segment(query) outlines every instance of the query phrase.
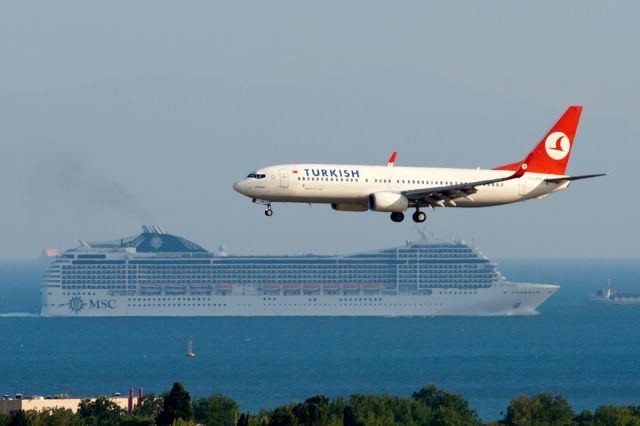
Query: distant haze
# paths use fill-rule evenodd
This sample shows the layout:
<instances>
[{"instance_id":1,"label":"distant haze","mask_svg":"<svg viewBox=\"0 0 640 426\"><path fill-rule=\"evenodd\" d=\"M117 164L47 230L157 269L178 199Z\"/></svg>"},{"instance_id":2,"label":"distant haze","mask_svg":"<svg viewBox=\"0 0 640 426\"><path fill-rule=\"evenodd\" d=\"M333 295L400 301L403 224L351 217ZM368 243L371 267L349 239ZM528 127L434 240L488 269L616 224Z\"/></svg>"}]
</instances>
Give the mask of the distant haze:
<instances>
[{"instance_id":1,"label":"distant haze","mask_svg":"<svg viewBox=\"0 0 640 426\"><path fill-rule=\"evenodd\" d=\"M153 223L213 250L221 243L232 253L342 253L394 245L419 237L412 222L392 223L387 214L334 212L326 205L274 205L275 216L266 219L260 207L231 190L232 182L263 165L299 162L384 164L391 150L399 151L397 165L464 167L491 167L522 159L570 103L585 105L568 172L574 174L609 172L608 177L572 183L571 188L540 201L480 209L439 209L430 213L425 226L438 237L469 239L491 257L639 257L640 197L636 196L637 164L640 153L640 72L638 4L589 2L482 2L431 4L424 2L165 2L161 1L63 2L3 3L0 7L0 232L0 258L34 257L45 247L68 248L84 241L113 239L138 233L142 224Z\"/></svg>"}]
</instances>

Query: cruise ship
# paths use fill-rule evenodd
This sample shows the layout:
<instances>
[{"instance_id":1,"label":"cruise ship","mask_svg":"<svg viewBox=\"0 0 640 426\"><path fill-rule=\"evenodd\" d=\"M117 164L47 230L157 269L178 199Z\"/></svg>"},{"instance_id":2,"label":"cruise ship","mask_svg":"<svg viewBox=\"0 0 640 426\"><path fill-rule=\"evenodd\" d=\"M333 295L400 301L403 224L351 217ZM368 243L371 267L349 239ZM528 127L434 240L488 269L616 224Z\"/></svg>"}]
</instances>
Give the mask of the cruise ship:
<instances>
[{"instance_id":1,"label":"cruise ship","mask_svg":"<svg viewBox=\"0 0 640 426\"><path fill-rule=\"evenodd\" d=\"M436 242L423 235L420 240L391 248L346 255L290 255L248 256L228 255L222 246L216 254L209 252L196 243L164 231L160 226L146 225L139 235L107 242L81 242L78 247L60 253L50 264L44 275L41 287L42 316L92 316L440 316L445 315L468 316L529 315L538 314L536 309L559 288L555 284L510 283L499 272L496 265L464 241Z\"/></svg>"}]
</instances>

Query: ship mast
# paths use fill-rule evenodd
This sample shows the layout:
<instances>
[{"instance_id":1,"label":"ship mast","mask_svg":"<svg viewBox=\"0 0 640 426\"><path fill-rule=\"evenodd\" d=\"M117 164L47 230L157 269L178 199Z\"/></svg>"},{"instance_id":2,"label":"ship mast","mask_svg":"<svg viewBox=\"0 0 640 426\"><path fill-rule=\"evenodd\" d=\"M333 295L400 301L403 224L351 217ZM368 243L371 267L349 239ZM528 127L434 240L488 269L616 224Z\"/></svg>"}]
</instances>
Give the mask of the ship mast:
<instances>
[{"instance_id":1,"label":"ship mast","mask_svg":"<svg viewBox=\"0 0 640 426\"><path fill-rule=\"evenodd\" d=\"M186 355L189 357L195 357L195 353L193 351L192 345L192 341L191 336L188 341L188 349Z\"/></svg>"}]
</instances>

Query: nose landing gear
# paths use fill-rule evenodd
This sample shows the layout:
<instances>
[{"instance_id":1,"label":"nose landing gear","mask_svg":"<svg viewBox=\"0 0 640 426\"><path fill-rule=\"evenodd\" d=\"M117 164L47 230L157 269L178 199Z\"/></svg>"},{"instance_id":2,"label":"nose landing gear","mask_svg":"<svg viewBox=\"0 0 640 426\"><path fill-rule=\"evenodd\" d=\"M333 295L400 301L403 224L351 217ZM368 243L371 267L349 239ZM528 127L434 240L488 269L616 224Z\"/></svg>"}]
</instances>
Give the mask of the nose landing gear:
<instances>
[{"instance_id":1,"label":"nose landing gear","mask_svg":"<svg viewBox=\"0 0 640 426\"><path fill-rule=\"evenodd\" d=\"M264 214L269 217L273 215L273 211L270 204L269 204L265 210Z\"/></svg>"}]
</instances>

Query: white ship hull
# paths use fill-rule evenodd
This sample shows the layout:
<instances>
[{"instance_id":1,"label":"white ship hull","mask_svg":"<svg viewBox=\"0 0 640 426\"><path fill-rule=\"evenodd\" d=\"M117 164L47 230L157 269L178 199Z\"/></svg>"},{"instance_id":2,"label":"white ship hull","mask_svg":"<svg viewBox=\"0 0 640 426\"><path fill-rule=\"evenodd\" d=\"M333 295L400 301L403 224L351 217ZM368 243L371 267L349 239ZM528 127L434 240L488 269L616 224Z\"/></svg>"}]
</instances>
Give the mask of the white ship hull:
<instances>
[{"instance_id":1,"label":"white ship hull","mask_svg":"<svg viewBox=\"0 0 640 426\"><path fill-rule=\"evenodd\" d=\"M194 295L172 296L161 295L157 296L114 296L107 290L97 290L72 292L53 287L43 287L41 315L52 317L180 316L186 317L205 316L228 316L232 317L257 316L383 316L391 317L408 316L490 316L535 315L539 306L559 288L555 285L516 283L501 283L490 287L467 290L461 289L433 289L430 295L393 295L371 294L343 295L225 295L203 296Z\"/></svg>"}]
</instances>

